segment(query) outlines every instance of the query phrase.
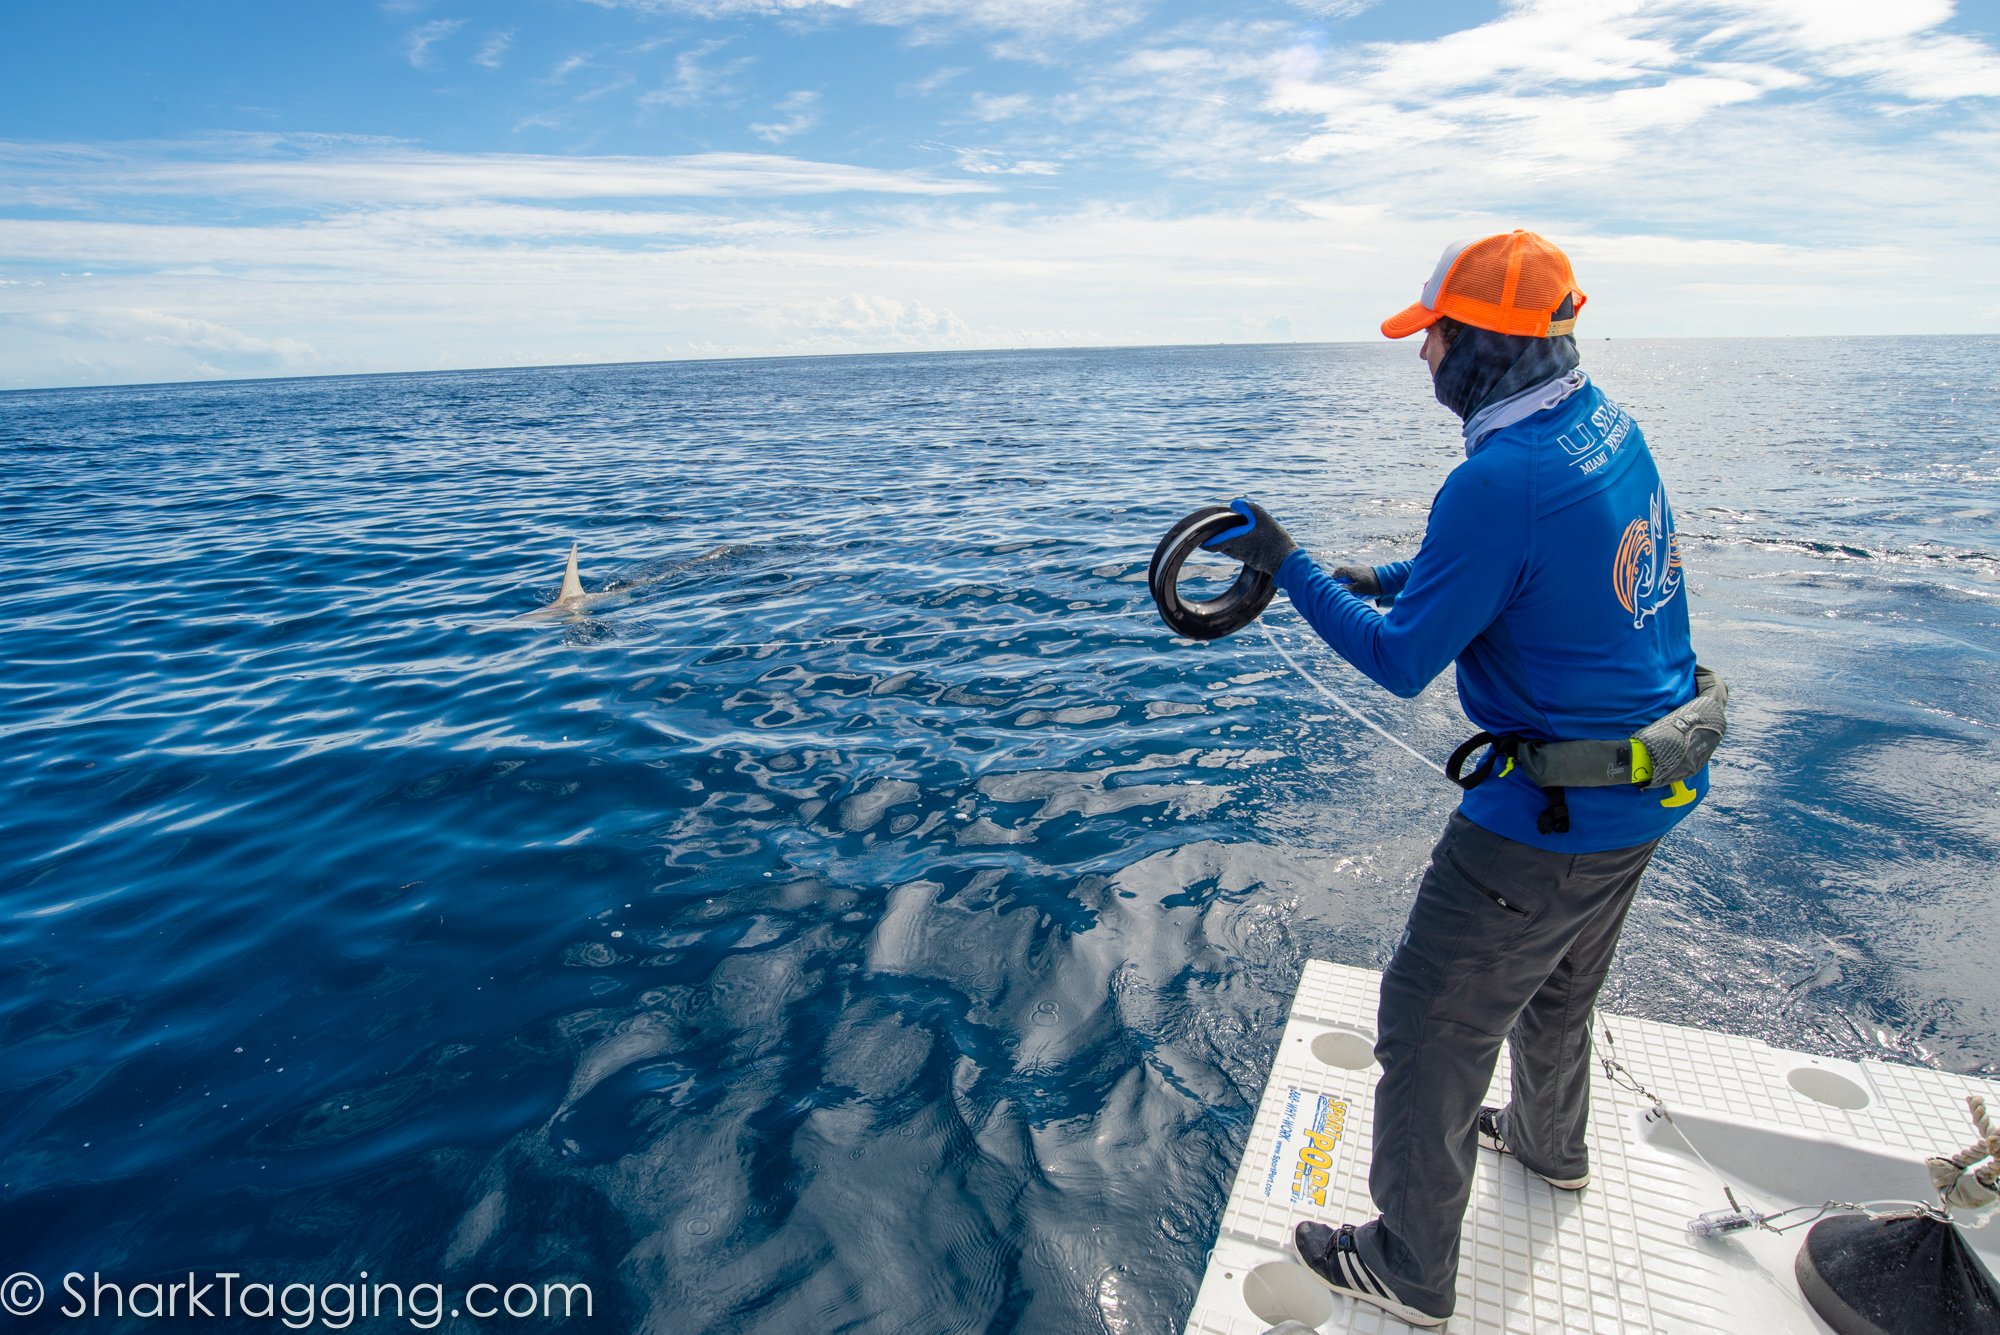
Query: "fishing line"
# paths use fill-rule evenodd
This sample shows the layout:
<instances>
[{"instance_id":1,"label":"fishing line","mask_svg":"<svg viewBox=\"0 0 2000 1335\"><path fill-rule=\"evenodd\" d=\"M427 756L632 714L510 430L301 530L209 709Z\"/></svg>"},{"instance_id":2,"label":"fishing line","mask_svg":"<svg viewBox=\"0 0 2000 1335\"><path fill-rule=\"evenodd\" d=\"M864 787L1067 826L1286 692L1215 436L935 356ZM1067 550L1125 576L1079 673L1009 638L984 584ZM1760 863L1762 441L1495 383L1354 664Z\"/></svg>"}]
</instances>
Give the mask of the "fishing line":
<instances>
[{"instance_id":1,"label":"fishing line","mask_svg":"<svg viewBox=\"0 0 2000 1335\"><path fill-rule=\"evenodd\" d=\"M1444 768L1358 710L1335 690L1310 674L1297 662L1276 637L1265 622L1260 619L1258 625L1265 638L1297 676L1313 687L1351 717L1441 776L1445 774Z\"/></svg>"},{"instance_id":2,"label":"fishing line","mask_svg":"<svg viewBox=\"0 0 2000 1335\"><path fill-rule=\"evenodd\" d=\"M891 640L907 640L954 636L970 631L996 631L1004 633L1065 627L1080 622L1099 622L1128 619L1139 614L1133 611L1088 614L1073 614L1058 618L1019 622L996 626L982 623L921 631L872 633L837 636L811 636L795 638L751 641L717 641L650 644L651 648L671 650L752 649L849 644Z\"/></svg>"}]
</instances>

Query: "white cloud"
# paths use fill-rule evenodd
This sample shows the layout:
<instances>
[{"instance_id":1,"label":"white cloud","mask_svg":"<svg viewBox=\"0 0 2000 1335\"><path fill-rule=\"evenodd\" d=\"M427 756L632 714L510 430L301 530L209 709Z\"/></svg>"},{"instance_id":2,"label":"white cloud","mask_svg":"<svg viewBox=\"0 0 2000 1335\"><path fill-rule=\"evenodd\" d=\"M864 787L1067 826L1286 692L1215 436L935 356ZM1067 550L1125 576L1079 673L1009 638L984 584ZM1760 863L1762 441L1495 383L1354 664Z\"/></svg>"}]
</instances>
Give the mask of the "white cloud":
<instances>
[{"instance_id":1,"label":"white cloud","mask_svg":"<svg viewBox=\"0 0 2000 1335\"><path fill-rule=\"evenodd\" d=\"M490 70L498 70L504 62L505 54L511 44L513 34L509 31L501 31L490 34L474 58L476 63Z\"/></svg>"},{"instance_id":2,"label":"white cloud","mask_svg":"<svg viewBox=\"0 0 2000 1335\"><path fill-rule=\"evenodd\" d=\"M980 120L992 122L1021 117L1034 107L1034 97L1025 93L999 95L983 93L977 93L972 96L971 111Z\"/></svg>"},{"instance_id":3,"label":"white cloud","mask_svg":"<svg viewBox=\"0 0 2000 1335\"><path fill-rule=\"evenodd\" d=\"M292 338L262 338L218 322L157 310L98 305L79 312L60 310L29 314L26 323L49 335L71 338L84 337L114 343L133 343L198 354L223 354L232 364L255 366L270 370L294 371L320 362L319 354L308 344Z\"/></svg>"},{"instance_id":4,"label":"white cloud","mask_svg":"<svg viewBox=\"0 0 2000 1335\"><path fill-rule=\"evenodd\" d=\"M1594 172L1659 145L1661 138L1723 108L1840 79L1860 80L1873 90L1924 100L2000 96L2000 54L1973 38L1934 31L1953 14L1949 0L1916 0L1896 7L1842 0L1513 0L1496 20L1430 40L1368 43L1294 66L1272 84L1267 104L1271 112L1317 116L1324 127L1288 150L1294 160L1364 157L1390 161L1401 151L1450 144L1464 148L1466 159L1542 174Z\"/></svg>"},{"instance_id":5,"label":"white cloud","mask_svg":"<svg viewBox=\"0 0 2000 1335\"><path fill-rule=\"evenodd\" d=\"M849 292L837 298L772 312L773 324L791 328L833 345L851 348L858 345L921 346L964 344L971 332L952 311L936 312L920 301L906 301L884 296Z\"/></svg>"},{"instance_id":6,"label":"white cloud","mask_svg":"<svg viewBox=\"0 0 2000 1335\"><path fill-rule=\"evenodd\" d=\"M1370 338L1382 315L1406 303L1450 234L1516 225L1520 217L1473 212L1428 222L1391 209L1333 203L1275 213L1224 208L1184 217L1092 206L1032 215L1011 204L928 200L877 210L864 222L838 214L695 213L468 203L417 203L358 209L312 224L211 226L0 220L0 253L11 278L62 266L100 269L94 280L7 289L16 329L32 330L0 364L0 383L25 384L270 372L290 368L360 370L556 361L926 347L1202 342L1285 333L1304 339ZM2000 298L2000 278L1967 279L1964 253L1887 244L1831 245L1811 234L1783 244L1624 234L1554 214L1527 220L1565 241L1593 298L1586 316L1591 334L1837 331L1915 332L1968 327ZM137 310L187 322L119 325ZM2000 275L1992 242L1974 272ZM68 338L54 338L48 316L67 320Z\"/></svg>"},{"instance_id":7,"label":"white cloud","mask_svg":"<svg viewBox=\"0 0 2000 1335\"><path fill-rule=\"evenodd\" d=\"M538 229L563 230L565 210L523 210L504 217L439 217L412 207L324 224L257 227L170 227L13 221L0 225L0 256L108 251L122 255L122 274L84 289L52 286L9 297L29 319L58 314L71 331L100 330L90 367L74 360L79 344L37 336L25 356L0 363L0 380L22 383L268 373L276 366L269 347L189 347L180 361L105 313L144 309L199 323L271 342L273 327L314 351L321 369L364 370L439 363L436 348L456 348L457 364L493 365L522 360L520 310L535 310L536 360L644 358L701 346L719 355L1042 342L1144 342L1154 330L1177 342L1227 337L1249 300L1286 302L1282 315L1324 329L1310 309L1330 288L1298 275L1325 250L1326 223L1303 217L1277 223L1230 217L1170 221L1095 211L1027 222L1004 209L965 216L921 209L882 216L866 229L825 219L760 230L724 222L645 249L596 242L637 220L590 216L569 235L518 243ZM512 230L517 241L494 245L490 234Z\"/></svg>"},{"instance_id":8,"label":"white cloud","mask_svg":"<svg viewBox=\"0 0 2000 1335\"><path fill-rule=\"evenodd\" d=\"M1351 90L1329 88L1313 99L1341 129L1307 138L1286 154L1297 161L1365 155L1383 159L1400 149L1446 145L1463 153L1466 167L1480 175L1499 174L1519 180L1592 172L1653 145L1661 134L1682 129L1717 108L1756 100L1763 90L1746 80L1690 75L1632 87L1570 94L1551 93L1531 99L1495 92L1467 93L1446 104L1406 109L1360 105Z\"/></svg>"},{"instance_id":9,"label":"white cloud","mask_svg":"<svg viewBox=\"0 0 2000 1335\"><path fill-rule=\"evenodd\" d=\"M676 55L670 76L661 85L637 99L642 107L669 106L685 107L699 105L734 92L734 79L751 63L747 56L711 64L706 59L726 46L727 42L716 40L701 43Z\"/></svg>"},{"instance_id":10,"label":"white cloud","mask_svg":"<svg viewBox=\"0 0 2000 1335\"><path fill-rule=\"evenodd\" d=\"M918 29L965 29L1017 39L1027 45L1000 48L1004 55L1042 56L1049 42L1092 39L1130 27L1145 12L1141 0L589 0L601 7L671 12L706 18L761 16L826 21L844 18L870 24Z\"/></svg>"},{"instance_id":11,"label":"white cloud","mask_svg":"<svg viewBox=\"0 0 2000 1335\"><path fill-rule=\"evenodd\" d=\"M783 98L774 108L783 118L777 121L753 124L749 128L761 138L775 144L810 130L819 122L819 93L811 90L798 90Z\"/></svg>"},{"instance_id":12,"label":"white cloud","mask_svg":"<svg viewBox=\"0 0 2000 1335\"><path fill-rule=\"evenodd\" d=\"M1658 7L1661 21L1690 30L1719 13L1724 25L1704 35L1697 50L1728 40L1777 62L1790 62L1806 74L1859 79L1878 91L1925 102L2000 97L2000 52L1978 38L1939 30L1956 16L1955 0L1906 0L1892 5L1871 0L1663 0Z\"/></svg>"},{"instance_id":13,"label":"white cloud","mask_svg":"<svg viewBox=\"0 0 2000 1335\"><path fill-rule=\"evenodd\" d=\"M1292 4L1302 10L1323 18L1337 19L1351 17L1375 7L1381 0L1291 0Z\"/></svg>"},{"instance_id":14,"label":"white cloud","mask_svg":"<svg viewBox=\"0 0 2000 1335\"><path fill-rule=\"evenodd\" d=\"M1676 16L1721 16L1726 22L1717 35L1738 38L1753 36L1780 39L1787 47L1824 51L1897 41L1934 29L1954 17L1955 0L1905 0L1890 6L1867 0L1717 0L1711 3L1680 2L1661 7Z\"/></svg>"},{"instance_id":15,"label":"white cloud","mask_svg":"<svg viewBox=\"0 0 2000 1335\"><path fill-rule=\"evenodd\" d=\"M405 34L404 45L405 54L412 67L423 68L428 65L430 48L453 34L465 24L465 19L437 19L420 25Z\"/></svg>"},{"instance_id":16,"label":"white cloud","mask_svg":"<svg viewBox=\"0 0 2000 1335\"><path fill-rule=\"evenodd\" d=\"M1971 38L1953 34L1922 34L1892 42L1864 44L1830 53L1824 68L1831 75L1862 78L1877 89L1920 101L1949 101L2000 96L2000 59L1991 48Z\"/></svg>"},{"instance_id":17,"label":"white cloud","mask_svg":"<svg viewBox=\"0 0 2000 1335\"><path fill-rule=\"evenodd\" d=\"M620 72L599 84L574 95L573 101L579 104L585 104L596 101L630 87L636 83L635 77L629 73Z\"/></svg>"},{"instance_id":18,"label":"white cloud","mask_svg":"<svg viewBox=\"0 0 2000 1335\"><path fill-rule=\"evenodd\" d=\"M940 68L924 78L908 85L899 91L922 96L930 95L969 72L967 67L961 66Z\"/></svg>"},{"instance_id":19,"label":"white cloud","mask_svg":"<svg viewBox=\"0 0 2000 1335\"><path fill-rule=\"evenodd\" d=\"M954 150L956 164L961 170L976 174L993 175L1047 176L1057 174L1060 169L1055 163L1036 159L1013 159L993 150L974 148L959 148Z\"/></svg>"},{"instance_id":20,"label":"white cloud","mask_svg":"<svg viewBox=\"0 0 2000 1335\"><path fill-rule=\"evenodd\" d=\"M229 136L216 139L205 157L185 157L139 149L123 157L115 153L14 153L0 143L0 163L11 163L41 189L106 209L132 197L226 199L249 204L345 208L418 201L639 199L676 197L735 198L848 193L943 195L985 192L992 187L975 182L767 154L722 152L670 157L449 154L373 142L319 141L298 138Z\"/></svg>"},{"instance_id":21,"label":"white cloud","mask_svg":"<svg viewBox=\"0 0 2000 1335\"><path fill-rule=\"evenodd\" d=\"M1296 136L1297 114L1273 113L1264 106L1268 87L1291 63L1298 30L1285 23L1203 23L1180 26L1139 40L1117 59L1091 62L1072 88L1003 97L975 94L969 101L968 114L996 127L996 141L978 145L1019 161L1062 162L1082 182L1084 165L1143 170L1170 186L1194 178L1246 180L1246 172L1261 172Z\"/></svg>"}]
</instances>

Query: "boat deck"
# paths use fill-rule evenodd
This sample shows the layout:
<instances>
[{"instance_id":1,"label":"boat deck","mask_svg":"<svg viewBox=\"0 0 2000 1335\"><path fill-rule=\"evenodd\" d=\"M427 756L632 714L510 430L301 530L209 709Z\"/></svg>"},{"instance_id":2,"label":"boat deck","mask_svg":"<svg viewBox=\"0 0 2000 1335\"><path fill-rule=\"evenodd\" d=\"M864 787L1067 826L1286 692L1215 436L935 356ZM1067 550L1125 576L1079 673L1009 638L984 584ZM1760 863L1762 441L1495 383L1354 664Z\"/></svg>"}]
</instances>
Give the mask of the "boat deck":
<instances>
[{"instance_id":1,"label":"boat deck","mask_svg":"<svg viewBox=\"0 0 2000 1335\"><path fill-rule=\"evenodd\" d=\"M1673 1112L1673 1125L1652 1116L1650 1102L1594 1069L1591 1119L1592 1183L1582 1192L1557 1191L1510 1159L1482 1150L1464 1229L1457 1309L1445 1330L1462 1335L1551 1335L1555 1332L1810 1332L1830 1330L1805 1306L1791 1266L1806 1231L1745 1230L1708 1238L1691 1237L1686 1225L1699 1214L1728 1207L1718 1175L1726 1177L1744 1208L1771 1210L1826 1201L1935 1200L1922 1160L1961 1148L1974 1138L1964 1096L1978 1092L2000 1107L2000 1084L1925 1069L1825 1059L1775 1049L1753 1039L1607 1015L1617 1058ZM1378 973L1312 960L1304 972L1186 1331L1191 1335L1258 1335L1288 1319L1323 1332L1405 1332L1411 1328L1376 1308L1334 1295L1311 1278L1289 1254L1290 1227L1300 1219L1361 1222L1377 1214L1368 1194ZM1989 1269L2000 1268L2000 1223L1966 1232ZM1488 1102L1505 1104L1508 1078L1504 1056Z\"/></svg>"}]
</instances>

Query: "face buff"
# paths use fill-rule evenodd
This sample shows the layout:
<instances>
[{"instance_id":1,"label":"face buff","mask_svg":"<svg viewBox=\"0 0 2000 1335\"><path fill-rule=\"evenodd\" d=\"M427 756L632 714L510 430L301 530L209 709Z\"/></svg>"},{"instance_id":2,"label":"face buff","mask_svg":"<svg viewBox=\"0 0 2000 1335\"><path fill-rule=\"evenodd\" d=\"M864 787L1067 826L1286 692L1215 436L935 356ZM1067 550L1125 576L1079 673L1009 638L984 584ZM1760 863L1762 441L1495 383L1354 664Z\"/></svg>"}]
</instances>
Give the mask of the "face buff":
<instances>
[{"instance_id":1,"label":"face buff","mask_svg":"<svg viewBox=\"0 0 2000 1335\"><path fill-rule=\"evenodd\" d=\"M1542 338L1501 334L1474 326L1459 325L1433 380L1437 400L1465 421L1485 407L1569 372L1578 365L1579 358L1573 335Z\"/></svg>"}]
</instances>

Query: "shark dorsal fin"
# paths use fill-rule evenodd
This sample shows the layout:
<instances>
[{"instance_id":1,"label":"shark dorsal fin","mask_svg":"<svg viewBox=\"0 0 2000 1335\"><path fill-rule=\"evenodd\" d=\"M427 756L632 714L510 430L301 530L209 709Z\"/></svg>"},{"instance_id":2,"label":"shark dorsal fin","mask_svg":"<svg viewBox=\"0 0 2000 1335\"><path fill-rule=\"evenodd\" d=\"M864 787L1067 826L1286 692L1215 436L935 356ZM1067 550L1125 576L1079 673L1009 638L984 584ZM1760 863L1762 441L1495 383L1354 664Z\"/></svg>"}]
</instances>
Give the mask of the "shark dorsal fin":
<instances>
[{"instance_id":1,"label":"shark dorsal fin","mask_svg":"<svg viewBox=\"0 0 2000 1335\"><path fill-rule=\"evenodd\" d=\"M578 563L578 544L574 541L569 552L566 567L557 601L564 602L574 599L580 599L585 594L580 582Z\"/></svg>"}]
</instances>

